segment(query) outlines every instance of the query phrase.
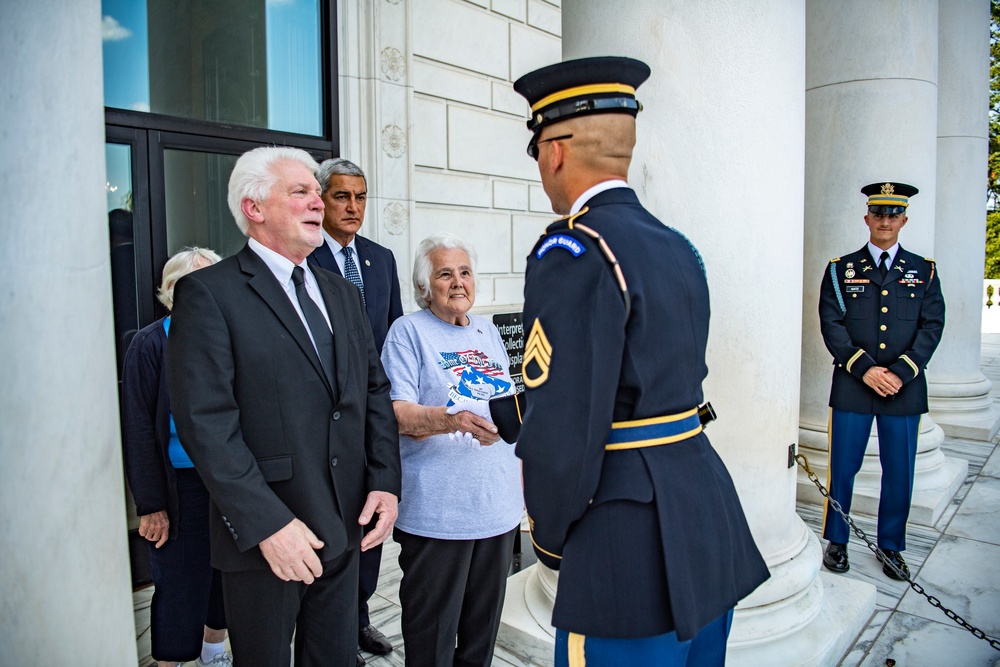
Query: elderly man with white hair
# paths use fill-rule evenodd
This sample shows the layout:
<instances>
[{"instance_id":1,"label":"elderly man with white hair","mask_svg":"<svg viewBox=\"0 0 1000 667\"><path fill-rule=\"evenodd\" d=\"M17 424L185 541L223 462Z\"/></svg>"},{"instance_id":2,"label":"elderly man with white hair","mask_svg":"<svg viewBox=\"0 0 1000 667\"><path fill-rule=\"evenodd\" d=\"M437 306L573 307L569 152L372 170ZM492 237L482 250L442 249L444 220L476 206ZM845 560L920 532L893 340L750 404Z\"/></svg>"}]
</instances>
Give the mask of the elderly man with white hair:
<instances>
[{"instance_id":1,"label":"elderly man with white hair","mask_svg":"<svg viewBox=\"0 0 1000 667\"><path fill-rule=\"evenodd\" d=\"M304 150L263 146L239 157L229 181L229 207L249 242L238 254L179 280L169 346L167 379L179 434L212 496L212 563L221 570L232 647L243 667L290 665L293 631L295 640L294 665L352 667L356 662L358 561L360 550L372 548L390 536L400 491L398 435L389 390L359 291L353 284L326 271L312 271L305 258L322 243L323 206L314 161ZM362 537L363 528L377 516L376 527Z\"/></svg>"}]
</instances>

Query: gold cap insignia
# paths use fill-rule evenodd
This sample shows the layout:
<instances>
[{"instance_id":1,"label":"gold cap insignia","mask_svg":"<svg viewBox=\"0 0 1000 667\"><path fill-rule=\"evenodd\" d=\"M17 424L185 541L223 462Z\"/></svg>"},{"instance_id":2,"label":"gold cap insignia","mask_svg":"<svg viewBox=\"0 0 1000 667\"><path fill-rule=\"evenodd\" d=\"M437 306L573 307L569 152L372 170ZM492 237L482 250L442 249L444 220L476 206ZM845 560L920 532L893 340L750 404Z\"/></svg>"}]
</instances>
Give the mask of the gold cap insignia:
<instances>
[{"instance_id":1,"label":"gold cap insignia","mask_svg":"<svg viewBox=\"0 0 1000 667\"><path fill-rule=\"evenodd\" d=\"M885 195L889 195L894 194L894 188L892 184L887 182L882 186L881 190L881 194Z\"/></svg>"}]
</instances>

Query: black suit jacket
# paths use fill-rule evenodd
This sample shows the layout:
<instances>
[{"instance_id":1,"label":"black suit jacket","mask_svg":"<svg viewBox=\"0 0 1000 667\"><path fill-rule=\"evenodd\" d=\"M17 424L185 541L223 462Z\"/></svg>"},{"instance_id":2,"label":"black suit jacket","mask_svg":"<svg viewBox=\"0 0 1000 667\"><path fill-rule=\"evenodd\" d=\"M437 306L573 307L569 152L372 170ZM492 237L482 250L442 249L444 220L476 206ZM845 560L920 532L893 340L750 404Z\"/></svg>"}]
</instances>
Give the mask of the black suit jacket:
<instances>
[{"instance_id":1,"label":"black suit jacket","mask_svg":"<svg viewBox=\"0 0 1000 667\"><path fill-rule=\"evenodd\" d=\"M824 342L835 359L830 406L837 409L868 414L917 415L928 411L925 369L941 338L944 325L945 307L935 262L899 248L892 266L883 280L866 245L861 250L831 261L824 274L820 292L819 314ZM862 381L865 371L876 365L886 367L905 383L897 394L883 398Z\"/></svg>"},{"instance_id":2,"label":"black suit jacket","mask_svg":"<svg viewBox=\"0 0 1000 667\"><path fill-rule=\"evenodd\" d=\"M184 277L177 283L168 348L168 385L178 434L210 492L214 506L212 524L212 565L227 572L269 567L256 545L298 517L326 544L319 552L320 561L328 562L361 542L362 528L356 523L369 491L380 490L399 495L401 482L397 426L389 396L389 383L381 365L357 289L347 281L323 271L315 272L335 336L336 394L329 385L305 326L283 289L262 259L247 246L239 254Z\"/></svg>"},{"instance_id":3,"label":"black suit jacket","mask_svg":"<svg viewBox=\"0 0 1000 667\"><path fill-rule=\"evenodd\" d=\"M355 235L355 241L365 293L365 305L377 348L380 353L389 328L394 321L403 315L396 262L392 251L360 235ZM324 242L324 246L316 249L308 258L311 266L319 266L338 275L342 274L333 256L333 252L339 252L341 248L331 248L328 242Z\"/></svg>"}]
</instances>

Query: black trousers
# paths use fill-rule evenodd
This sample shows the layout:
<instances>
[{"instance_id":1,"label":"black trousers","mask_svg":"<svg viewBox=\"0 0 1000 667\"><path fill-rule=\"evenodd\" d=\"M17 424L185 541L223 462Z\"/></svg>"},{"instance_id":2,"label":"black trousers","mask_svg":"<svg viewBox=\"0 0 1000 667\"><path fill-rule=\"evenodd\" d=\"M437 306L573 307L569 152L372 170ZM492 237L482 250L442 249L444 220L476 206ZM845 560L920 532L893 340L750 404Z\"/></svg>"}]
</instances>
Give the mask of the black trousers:
<instances>
[{"instance_id":1,"label":"black trousers","mask_svg":"<svg viewBox=\"0 0 1000 667\"><path fill-rule=\"evenodd\" d=\"M359 548L353 548L332 561L323 563L323 574L310 585L299 582L285 582L276 577L270 569L222 573L222 578L230 640L235 659L241 667L277 667L290 665L293 632L295 641L295 667L354 667L356 660L358 625L357 604Z\"/></svg>"},{"instance_id":2,"label":"black trousers","mask_svg":"<svg viewBox=\"0 0 1000 667\"><path fill-rule=\"evenodd\" d=\"M220 573L210 566L209 507L209 495L196 470L191 469L176 469L176 481L179 504L177 534L157 549L152 542L148 543L152 575L155 587L151 603L151 654L155 660L168 662L183 662L193 660L200 655L205 626L215 629L226 629Z\"/></svg>"},{"instance_id":3,"label":"black trousers","mask_svg":"<svg viewBox=\"0 0 1000 667\"><path fill-rule=\"evenodd\" d=\"M489 667L492 662L514 542L519 526L510 531L494 537L475 540L445 540L416 536L395 528L394 539L400 546L399 564L403 574L399 591L402 613L402 631L406 667Z\"/></svg>"}]
</instances>

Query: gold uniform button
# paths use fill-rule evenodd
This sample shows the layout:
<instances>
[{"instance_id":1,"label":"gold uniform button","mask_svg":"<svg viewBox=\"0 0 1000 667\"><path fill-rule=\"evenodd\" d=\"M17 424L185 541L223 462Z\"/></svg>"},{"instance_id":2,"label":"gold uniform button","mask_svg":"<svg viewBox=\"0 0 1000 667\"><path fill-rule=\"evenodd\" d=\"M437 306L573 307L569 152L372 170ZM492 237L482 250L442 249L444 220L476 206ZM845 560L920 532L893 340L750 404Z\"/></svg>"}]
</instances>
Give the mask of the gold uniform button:
<instances>
[{"instance_id":1,"label":"gold uniform button","mask_svg":"<svg viewBox=\"0 0 1000 667\"><path fill-rule=\"evenodd\" d=\"M915 297L914 293L911 293L910 296L910 298L915 298Z\"/></svg>"},{"instance_id":2,"label":"gold uniform button","mask_svg":"<svg viewBox=\"0 0 1000 667\"><path fill-rule=\"evenodd\" d=\"M857 294L852 294L852 298L856 298L855 299L857 298Z\"/></svg>"},{"instance_id":3,"label":"gold uniform button","mask_svg":"<svg viewBox=\"0 0 1000 667\"><path fill-rule=\"evenodd\" d=\"M881 309L881 312L884 313L888 312L888 308L883 306Z\"/></svg>"},{"instance_id":4,"label":"gold uniform button","mask_svg":"<svg viewBox=\"0 0 1000 667\"><path fill-rule=\"evenodd\" d=\"M888 291L886 290L882 290L881 293L882 296L886 296L888 295Z\"/></svg>"},{"instance_id":5,"label":"gold uniform button","mask_svg":"<svg viewBox=\"0 0 1000 667\"><path fill-rule=\"evenodd\" d=\"M880 330L882 331L886 331L887 327L887 326L883 324L883 325L880 326Z\"/></svg>"},{"instance_id":6,"label":"gold uniform button","mask_svg":"<svg viewBox=\"0 0 1000 667\"><path fill-rule=\"evenodd\" d=\"M886 348L886 344L884 343L880 343L879 347L880 349L884 349Z\"/></svg>"}]
</instances>

